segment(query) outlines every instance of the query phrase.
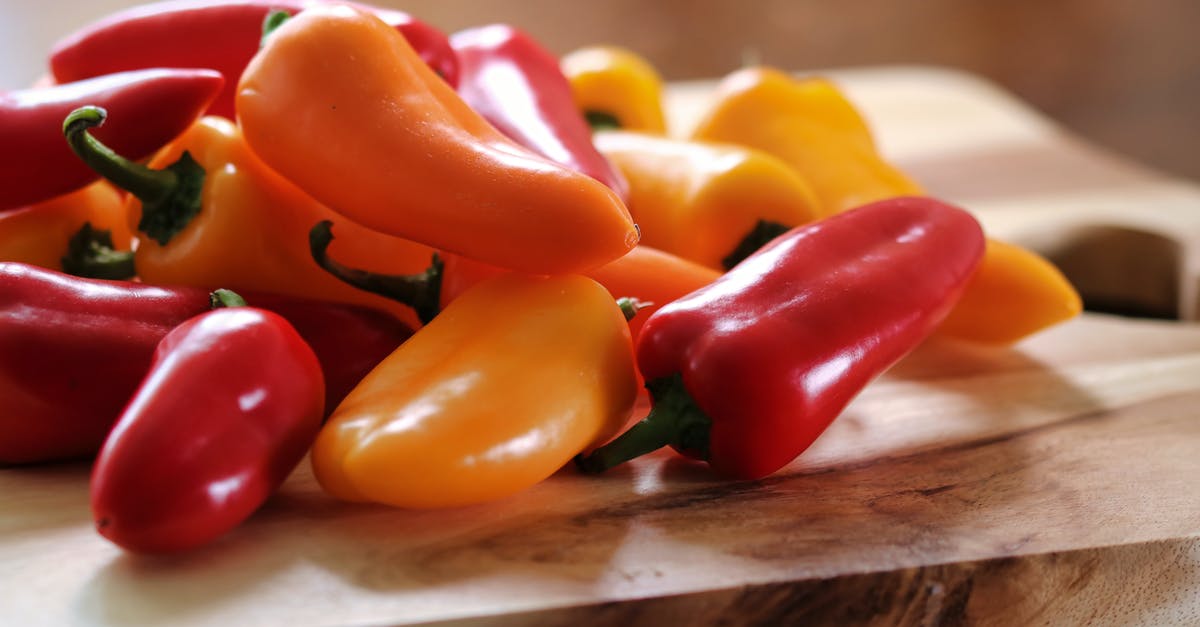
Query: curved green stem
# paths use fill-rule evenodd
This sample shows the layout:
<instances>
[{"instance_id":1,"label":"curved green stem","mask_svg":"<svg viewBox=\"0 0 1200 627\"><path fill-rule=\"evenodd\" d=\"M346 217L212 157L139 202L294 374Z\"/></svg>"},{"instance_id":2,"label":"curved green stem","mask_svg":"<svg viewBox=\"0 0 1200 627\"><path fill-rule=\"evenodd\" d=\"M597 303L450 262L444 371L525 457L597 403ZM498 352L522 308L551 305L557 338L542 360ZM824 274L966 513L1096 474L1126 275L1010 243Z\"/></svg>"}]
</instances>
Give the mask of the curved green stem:
<instances>
[{"instance_id":1,"label":"curved green stem","mask_svg":"<svg viewBox=\"0 0 1200 627\"><path fill-rule=\"evenodd\" d=\"M580 455L575 458L576 465L583 473L596 474L630 460L668 445L706 459L709 451L709 437L712 421L695 403L682 381L681 374L676 374L646 383L655 404L646 417L617 438L586 455Z\"/></svg>"},{"instance_id":2,"label":"curved green stem","mask_svg":"<svg viewBox=\"0 0 1200 627\"><path fill-rule=\"evenodd\" d=\"M64 272L79 277L115 280L126 280L135 276L134 255L132 251L118 251L114 249L111 231L96 229L88 221L69 239L67 254L61 260Z\"/></svg>"},{"instance_id":3,"label":"curved green stem","mask_svg":"<svg viewBox=\"0 0 1200 627\"><path fill-rule=\"evenodd\" d=\"M91 168L106 179L138 198L142 203L142 215L138 229L162 245L166 245L174 235L183 229L200 211L205 172L186 151L179 160L162 170L155 170L122 157L94 138L88 131L103 124L108 114L101 107L85 106L72 111L64 120L63 133L72 150Z\"/></svg>"},{"instance_id":4,"label":"curved green stem","mask_svg":"<svg viewBox=\"0 0 1200 627\"><path fill-rule=\"evenodd\" d=\"M413 308L422 323L429 323L440 310L440 297L444 265L437 253L433 255L430 266L422 273L410 275L386 275L346 266L327 256L327 250L334 238L332 232L332 222L327 220L318 223L309 231L310 251L315 262L322 268L340 280L357 288L389 298Z\"/></svg>"},{"instance_id":5,"label":"curved green stem","mask_svg":"<svg viewBox=\"0 0 1200 627\"><path fill-rule=\"evenodd\" d=\"M731 269L775 238L790 230L789 226L779 223L760 219L729 255L722 259L722 265L727 270Z\"/></svg>"}]
</instances>

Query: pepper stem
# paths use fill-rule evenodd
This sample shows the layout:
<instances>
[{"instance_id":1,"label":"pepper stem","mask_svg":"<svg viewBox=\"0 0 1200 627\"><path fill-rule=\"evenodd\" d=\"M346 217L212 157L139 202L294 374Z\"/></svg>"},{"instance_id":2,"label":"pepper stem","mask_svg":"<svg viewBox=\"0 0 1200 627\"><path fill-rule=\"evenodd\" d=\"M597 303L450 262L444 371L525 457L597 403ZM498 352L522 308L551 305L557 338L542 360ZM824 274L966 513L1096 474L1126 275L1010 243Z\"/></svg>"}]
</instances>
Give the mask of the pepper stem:
<instances>
[{"instance_id":1,"label":"pepper stem","mask_svg":"<svg viewBox=\"0 0 1200 627\"><path fill-rule=\"evenodd\" d=\"M90 222L86 222L69 240L67 254L61 260L63 271L69 274L86 278L117 280L126 280L135 276L134 255L132 251L118 251L114 249L111 231L94 228Z\"/></svg>"},{"instance_id":2,"label":"pepper stem","mask_svg":"<svg viewBox=\"0 0 1200 627\"><path fill-rule=\"evenodd\" d=\"M327 256L327 250L334 238L332 232L332 221L326 220L318 223L310 230L309 238L311 255L319 266L340 280L357 288L389 298L413 308L422 323L429 323L440 311L440 295L444 268L444 264L436 252L432 257L430 265L424 272L410 275L389 275L348 267Z\"/></svg>"},{"instance_id":3,"label":"pepper stem","mask_svg":"<svg viewBox=\"0 0 1200 627\"><path fill-rule=\"evenodd\" d=\"M654 303L640 300L634 297L620 297L615 302L622 312L627 322L632 320L640 310L654 305Z\"/></svg>"},{"instance_id":4,"label":"pepper stem","mask_svg":"<svg viewBox=\"0 0 1200 627\"><path fill-rule=\"evenodd\" d=\"M680 374L676 374L646 383L653 401L653 407L645 418L615 439L586 455L576 456L575 462L580 471L590 474L597 474L632 459L669 445L706 460L709 454L709 437L712 421L696 404L688 392Z\"/></svg>"},{"instance_id":5,"label":"pepper stem","mask_svg":"<svg viewBox=\"0 0 1200 627\"><path fill-rule=\"evenodd\" d=\"M107 116L105 109L94 106L84 106L71 112L64 120L63 133L72 150L93 170L117 186L138 198L142 203L142 216L137 228L162 245L166 245L174 235L183 229L200 211L205 172L186 151L177 161L162 170L155 170L122 157L97 140L87 130L103 124Z\"/></svg>"},{"instance_id":6,"label":"pepper stem","mask_svg":"<svg viewBox=\"0 0 1200 627\"><path fill-rule=\"evenodd\" d=\"M265 47L268 37L276 30L292 17L286 10L276 9L269 12L264 19L262 27L262 33L260 41L260 48Z\"/></svg>"},{"instance_id":7,"label":"pepper stem","mask_svg":"<svg viewBox=\"0 0 1200 627\"><path fill-rule=\"evenodd\" d=\"M587 122L593 131L610 130L618 130L622 128L621 122L617 116L609 112L592 110L584 111L584 116Z\"/></svg>"},{"instance_id":8,"label":"pepper stem","mask_svg":"<svg viewBox=\"0 0 1200 627\"><path fill-rule=\"evenodd\" d=\"M222 288L212 291L209 298L211 309L215 309L231 307L243 307L247 306L247 301L241 296L232 290Z\"/></svg>"},{"instance_id":9,"label":"pepper stem","mask_svg":"<svg viewBox=\"0 0 1200 627\"><path fill-rule=\"evenodd\" d=\"M787 232L791 227L775 222L760 219L729 255L722 259L722 265L727 270L731 269L775 238Z\"/></svg>"}]
</instances>

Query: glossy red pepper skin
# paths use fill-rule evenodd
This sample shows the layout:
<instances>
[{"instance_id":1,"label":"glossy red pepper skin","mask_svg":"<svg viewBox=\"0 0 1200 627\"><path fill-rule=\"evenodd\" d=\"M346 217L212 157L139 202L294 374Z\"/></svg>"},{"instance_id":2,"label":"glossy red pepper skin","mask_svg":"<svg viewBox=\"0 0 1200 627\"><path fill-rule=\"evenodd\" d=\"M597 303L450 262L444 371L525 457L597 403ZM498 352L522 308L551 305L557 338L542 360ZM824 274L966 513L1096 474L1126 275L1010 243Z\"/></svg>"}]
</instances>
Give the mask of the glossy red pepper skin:
<instances>
[{"instance_id":1,"label":"glossy red pepper skin","mask_svg":"<svg viewBox=\"0 0 1200 627\"><path fill-rule=\"evenodd\" d=\"M171 0L138 6L112 14L60 40L52 51L49 60L54 79L64 82L125 70L154 66L214 69L226 76L226 85L207 112L234 120L234 92L241 73L259 48L264 19L272 10L283 10L293 14L315 4L328 4L326 0ZM443 32L401 11L357 5L373 12L384 21L398 30L426 62L453 86L457 80L457 60Z\"/></svg>"},{"instance_id":2,"label":"glossy red pepper skin","mask_svg":"<svg viewBox=\"0 0 1200 627\"><path fill-rule=\"evenodd\" d=\"M575 103L569 82L562 72L557 58L526 33L509 25L495 24L456 32L450 38L450 43L458 57L460 70L457 92L468 105L509 138L553 161L598 180L612 189L624 200L628 195L628 185L621 174L593 145L591 129Z\"/></svg>"},{"instance_id":3,"label":"glossy red pepper skin","mask_svg":"<svg viewBox=\"0 0 1200 627\"><path fill-rule=\"evenodd\" d=\"M62 122L69 113L80 106L95 105L117 114L114 122L96 131L95 136L121 154L135 160L148 157L187 129L205 110L225 83L220 74L211 70L189 69L148 69L113 74L82 81L0 94L0 163L0 211L44 201L82 187L98 179L98 175L77 158L62 138Z\"/></svg>"},{"instance_id":4,"label":"glossy red pepper skin","mask_svg":"<svg viewBox=\"0 0 1200 627\"><path fill-rule=\"evenodd\" d=\"M252 306L215 309L188 320L167 334L157 346L150 370L105 442L94 467L91 482L91 505L98 533L129 551L151 553L180 551L202 545L228 532L251 514L277 489L309 450L321 425L324 392L321 369L314 353L290 324L278 315Z\"/></svg>"},{"instance_id":5,"label":"glossy red pepper skin","mask_svg":"<svg viewBox=\"0 0 1200 627\"><path fill-rule=\"evenodd\" d=\"M23 464L94 456L149 367L156 345L172 328L210 308L208 291L197 288L158 287L138 283L84 279L20 263L0 263L0 407L0 464ZM390 316L374 310L265 294L243 294L249 301L285 316L318 354L327 382L327 409L331 411L364 375L409 336L412 331Z\"/></svg>"},{"instance_id":6,"label":"glossy red pepper skin","mask_svg":"<svg viewBox=\"0 0 1200 627\"><path fill-rule=\"evenodd\" d=\"M661 308L645 321L637 347L637 361L655 403L649 421L662 406L681 403L699 411L667 441L687 455L706 460L718 474L751 480L772 474L807 449L863 388L927 337L953 306L976 269L984 251L984 238L978 222L965 211L927 197L888 199L794 229L776 239L711 284ZM598 471L631 456L625 454L596 465L620 447L620 438L600 454L580 460L581 469ZM646 432L642 422L621 438L631 444L634 430Z\"/></svg>"}]
</instances>

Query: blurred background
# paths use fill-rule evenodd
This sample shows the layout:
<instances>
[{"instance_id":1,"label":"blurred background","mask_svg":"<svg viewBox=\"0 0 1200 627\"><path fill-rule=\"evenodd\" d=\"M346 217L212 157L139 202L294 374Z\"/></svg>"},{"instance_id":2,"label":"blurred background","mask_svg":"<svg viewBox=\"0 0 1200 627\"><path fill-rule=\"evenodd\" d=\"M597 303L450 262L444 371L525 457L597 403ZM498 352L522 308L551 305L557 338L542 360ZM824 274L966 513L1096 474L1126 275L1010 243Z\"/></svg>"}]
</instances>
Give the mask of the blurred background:
<instances>
[{"instance_id":1,"label":"blurred background","mask_svg":"<svg viewBox=\"0 0 1200 627\"><path fill-rule=\"evenodd\" d=\"M501 21L521 27L559 54L587 44L610 43L626 46L649 58L667 80L716 78L748 62L769 64L795 71L887 64L929 64L959 68L993 80L1079 135L1160 170L1200 181L1200 46L1193 42L1200 19L1198 0L1012 0L1001 2L960 0L821 2L814 0L594 0L588 3L553 0L379 0L375 3L403 9L447 31ZM44 72L46 54L58 38L103 15L139 3L133 0L0 0L0 88L13 89L28 85Z\"/></svg>"}]
</instances>

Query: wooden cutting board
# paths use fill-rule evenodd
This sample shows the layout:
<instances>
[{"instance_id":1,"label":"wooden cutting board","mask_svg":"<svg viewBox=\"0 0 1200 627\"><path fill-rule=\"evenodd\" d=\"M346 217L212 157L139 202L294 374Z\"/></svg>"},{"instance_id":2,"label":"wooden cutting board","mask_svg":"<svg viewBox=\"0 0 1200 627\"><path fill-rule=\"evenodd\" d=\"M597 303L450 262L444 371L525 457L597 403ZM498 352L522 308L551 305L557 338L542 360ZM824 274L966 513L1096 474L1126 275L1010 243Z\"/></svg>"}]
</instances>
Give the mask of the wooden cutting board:
<instances>
[{"instance_id":1,"label":"wooden cutting board","mask_svg":"<svg viewBox=\"0 0 1200 627\"><path fill-rule=\"evenodd\" d=\"M489 505L446 511L411 511L339 503L323 496L304 465L251 521L212 546L179 557L147 558L125 555L90 529L86 465L0 470L0 625L234 625L551 624L956 624L964 619L985 624L1198 624L1200 614L1200 325L1088 314L1010 348L988 348L944 341L929 342L865 391L813 448L784 470L759 482L717 482L702 467L660 452L594 479L565 471L519 496ZM1156 175L1079 143L992 86L969 76L928 68L886 68L832 73L873 122L886 153L938 195L976 211L992 235L1029 244L1081 267L1073 270L1119 300L1196 315L1196 234L1200 227L1200 188ZM700 111L711 84L673 86L670 99L674 123L684 128Z\"/></svg>"}]
</instances>

